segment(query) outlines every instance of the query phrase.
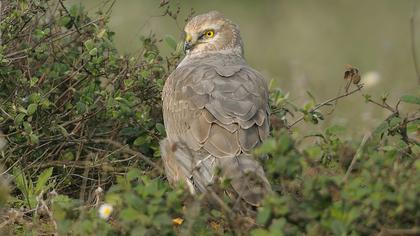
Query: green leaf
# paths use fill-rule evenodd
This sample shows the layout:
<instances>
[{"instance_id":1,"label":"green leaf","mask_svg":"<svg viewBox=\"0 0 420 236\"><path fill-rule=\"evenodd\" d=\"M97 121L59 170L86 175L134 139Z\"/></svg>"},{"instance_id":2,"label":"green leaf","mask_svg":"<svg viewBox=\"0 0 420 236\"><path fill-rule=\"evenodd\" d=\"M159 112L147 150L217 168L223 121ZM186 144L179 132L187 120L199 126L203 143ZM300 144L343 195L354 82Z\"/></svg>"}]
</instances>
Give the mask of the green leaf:
<instances>
[{"instance_id":1,"label":"green leaf","mask_svg":"<svg viewBox=\"0 0 420 236\"><path fill-rule=\"evenodd\" d=\"M30 80L30 87L32 87L40 80L36 77L32 77Z\"/></svg>"},{"instance_id":2,"label":"green leaf","mask_svg":"<svg viewBox=\"0 0 420 236\"><path fill-rule=\"evenodd\" d=\"M145 136L141 136L139 137L135 140L133 144L136 146L140 146L146 143L147 143L147 137Z\"/></svg>"},{"instance_id":3,"label":"green leaf","mask_svg":"<svg viewBox=\"0 0 420 236\"><path fill-rule=\"evenodd\" d=\"M313 103L316 104L316 102L317 104L316 99L312 93L308 91L306 91L306 92L310 98L311 98Z\"/></svg>"},{"instance_id":4,"label":"green leaf","mask_svg":"<svg viewBox=\"0 0 420 236\"><path fill-rule=\"evenodd\" d=\"M385 92L385 93L381 95L381 100L384 104L386 102L389 96L389 92Z\"/></svg>"},{"instance_id":5,"label":"green leaf","mask_svg":"<svg viewBox=\"0 0 420 236\"><path fill-rule=\"evenodd\" d=\"M168 35L165 37L165 41L166 43L171 49L176 50L177 45L176 41L172 36Z\"/></svg>"},{"instance_id":6,"label":"green leaf","mask_svg":"<svg viewBox=\"0 0 420 236\"><path fill-rule=\"evenodd\" d=\"M134 220L138 219L139 214L140 213L135 210L131 208L127 208L122 210L119 216L120 216L122 221L129 222L136 221Z\"/></svg>"},{"instance_id":7,"label":"green leaf","mask_svg":"<svg viewBox=\"0 0 420 236\"><path fill-rule=\"evenodd\" d=\"M25 117L25 114L21 113L17 115L16 116L14 121L16 122L14 123L18 125L22 123Z\"/></svg>"},{"instance_id":8,"label":"green leaf","mask_svg":"<svg viewBox=\"0 0 420 236\"><path fill-rule=\"evenodd\" d=\"M28 133L32 132L32 127L30 123L28 122L23 122L23 124L22 124L26 133L27 131Z\"/></svg>"},{"instance_id":9,"label":"green leaf","mask_svg":"<svg viewBox=\"0 0 420 236\"><path fill-rule=\"evenodd\" d=\"M141 173L139 169L130 169L126 175L126 179L129 181L131 181L140 177L141 175Z\"/></svg>"},{"instance_id":10,"label":"green leaf","mask_svg":"<svg viewBox=\"0 0 420 236\"><path fill-rule=\"evenodd\" d=\"M388 125L390 129L394 129L395 128L401 123L402 119L398 117L394 117L390 119Z\"/></svg>"},{"instance_id":11,"label":"green leaf","mask_svg":"<svg viewBox=\"0 0 420 236\"><path fill-rule=\"evenodd\" d=\"M97 48L96 47L94 48L89 51L89 55L93 56L97 55Z\"/></svg>"},{"instance_id":12,"label":"green leaf","mask_svg":"<svg viewBox=\"0 0 420 236\"><path fill-rule=\"evenodd\" d=\"M275 139L273 138L269 138L265 140L264 141L255 151L256 156L257 155L261 155L265 154L270 153L276 150L276 146L277 144Z\"/></svg>"},{"instance_id":13,"label":"green leaf","mask_svg":"<svg viewBox=\"0 0 420 236\"><path fill-rule=\"evenodd\" d=\"M303 109L304 111L308 111L314 107L315 105L316 104L312 101L309 102L308 102L304 105Z\"/></svg>"},{"instance_id":14,"label":"green leaf","mask_svg":"<svg viewBox=\"0 0 420 236\"><path fill-rule=\"evenodd\" d=\"M345 225L342 221L333 219L330 226L331 230L332 231L334 235L347 235L347 230Z\"/></svg>"},{"instance_id":15,"label":"green leaf","mask_svg":"<svg viewBox=\"0 0 420 236\"><path fill-rule=\"evenodd\" d=\"M38 93L32 93L28 98L28 102L31 103L37 103L41 101L41 95ZM37 77L32 77L35 78Z\"/></svg>"},{"instance_id":16,"label":"green leaf","mask_svg":"<svg viewBox=\"0 0 420 236\"><path fill-rule=\"evenodd\" d=\"M420 132L420 120L416 120L418 121L413 121L408 123L407 126L407 132L411 133L412 132Z\"/></svg>"},{"instance_id":17,"label":"green leaf","mask_svg":"<svg viewBox=\"0 0 420 236\"><path fill-rule=\"evenodd\" d=\"M28 186L27 184L28 182L26 178L21 169L17 168L13 168L13 170L12 172L14 177L14 181L16 185L16 186L24 195L28 190Z\"/></svg>"},{"instance_id":18,"label":"green leaf","mask_svg":"<svg viewBox=\"0 0 420 236\"><path fill-rule=\"evenodd\" d=\"M62 157L60 158L63 160L70 161L74 160L74 155L71 151L67 151L69 152L64 153Z\"/></svg>"},{"instance_id":19,"label":"green leaf","mask_svg":"<svg viewBox=\"0 0 420 236\"><path fill-rule=\"evenodd\" d=\"M134 84L134 80L132 79L128 79L124 80L124 83L125 87L130 87Z\"/></svg>"},{"instance_id":20,"label":"green leaf","mask_svg":"<svg viewBox=\"0 0 420 236\"><path fill-rule=\"evenodd\" d=\"M67 27L71 21L71 18L68 16L64 16L59 19L59 24L63 26Z\"/></svg>"},{"instance_id":21,"label":"green leaf","mask_svg":"<svg viewBox=\"0 0 420 236\"><path fill-rule=\"evenodd\" d=\"M364 99L365 97L365 101L367 104L370 100L372 96L368 94L363 94Z\"/></svg>"},{"instance_id":22,"label":"green leaf","mask_svg":"<svg viewBox=\"0 0 420 236\"><path fill-rule=\"evenodd\" d=\"M24 108L20 106L19 105L18 110L21 114L22 113L27 114L27 110Z\"/></svg>"},{"instance_id":23,"label":"green leaf","mask_svg":"<svg viewBox=\"0 0 420 236\"><path fill-rule=\"evenodd\" d=\"M156 123L156 128L158 131L160 135L164 136L166 134L164 125L160 123Z\"/></svg>"},{"instance_id":24,"label":"green leaf","mask_svg":"<svg viewBox=\"0 0 420 236\"><path fill-rule=\"evenodd\" d=\"M293 141L289 135L287 134L282 134L278 139L277 148L278 152L282 154L286 154L293 146Z\"/></svg>"},{"instance_id":25,"label":"green leaf","mask_svg":"<svg viewBox=\"0 0 420 236\"><path fill-rule=\"evenodd\" d=\"M412 95L404 95L400 97L400 100L403 102L407 103L420 105L420 97Z\"/></svg>"},{"instance_id":26,"label":"green leaf","mask_svg":"<svg viewBox=\"0 0 420 236\"><path fill-rule=\"evenodd\" d=\"M100 31L97 35L98 38L103 38L104 34L105 36L106 30L107 29L104 29L100 30Z\"/></svg>"},{"instance_id":27,"label":"green leaf","mask_svg":"<svg viewBox=\"0 0 420 236\"><path fill-rule=\"evenodd\" d=\"M32 133L29 135L29 140L31 144L35 144L34 145L39 143L39 139L38 136Z\"/></svg>"},{"instance_id":28,"label":"green leaf","mask_svg":"<svg viewBox=\"0 0 420 236\"><path fill-rule=\"evenodd\" d=\"M271 216L271 209L266 207L263 207L259 209L258 215L256 220L257 224L264 225L267 223Z\"/></svg>"},{"instance_id":29,"label":"green leaf","mask_svg":"<svg viewBox=\"0 0 420 236\"><path fill-rule=\"evenodd\" d=\"M219 211L214 209L210 211L211 215L215 217L220 218L222 215L223 214Z\"/></svg>"},{"instance_id":30,"label":"green leaf","mask_svg":"<svg viewBox=\"0 0 420 236\"><path fill-rule=\"evenodd\" d=\"M334 135L343 134L345 130L345 127L337 125L333 125L333 126L327 128L325 133L328 135Z\"/></svg>"},{"instance_id":31,"label":"green leaf","mask_svg":"<svg viewBox=\"0 0 420 236\"><path fill-rule=\"evenodd\" d=\"M414 163L415 168L419 171L420 171L420 158L418 161L417 159Z\"/></svg>"},{"instance_id":32,"label":"green leaf","mask_svg":"<svg viewBox=\"0 0 420 236\"><path fill-rule=\"evenodd\" d=\"M42 172L41 173L38 177L38 179L35 188L35 194L38 195L45 187L49 178L51 177L53 171L53 167L49 167L51 168L46 169Z\"/></svg>"},{"instance_id":33,"label":"green leaf","mask_svg":"<svg viewBox=\"0 0 420 236\"><path fill-rule=\"evenodd\" d=\"M34 35L36 39L40 39L46 35L46 33L40 29L36 29L35 28Z\"/></svg>"},{"instance_id":34,"label":"green leaf","mask_svg":"<svg viewBox=\"0 0 420 236\"><path fill-rule=\"evenodd\" d=\"M36 111L38 106L37 104L34 103L30 104L27 108L27 112L29 116L33 115Z\"/></svg>"},{"instance_id":35,"label":"green leaf","mask_svg":"<svg viewBox=\"0 0 420 236\"><path fill-rule=\"evenodd\" d=\"M75 18L81 13L83 9L82 5L72 5L70 8L69 12L70 16Z\"/></svg>"},{"instance_id":36,"label":"green leaf","mask_svg":"<svg viewBox=\"0 0 420 236\"><path fill-rule=\"evenodd\" d=\"M272 236L272 234L266 230L264 229L259 228L252 230L251 235L254 236Z\"/></svg>"},{"instance_id":37,"label":"green leaf","mask_svg":"<svg viewBox=\"0 0 420 236\"><path fill-rule=\"evenodd\" d=\"M90 39L84 42L84 47L85 45L86 49L90 51L91 50L94 48L94 43L92 39Z\"/></svg>"},{"instance_id":38,"label":"green leaf","mask_svg":"<svg viewBox=\"0 0 420 236\"><path fill-rule=\"evenodd\" d=\"M380 125L376 127L372 134L375 137L382 137L382 136L387 130L389 128L388 123L387 121L383 121Z\"/></svg>"},{"instance_id":39,"label":"green leaf","mask_svg":"<svg viewBox=\"0 0 420 236\"><path fill-rule=\"evenodd\" d=\"M381 147L381 150L389 152L394 151L398 150L397 149L396 147L388 145L389 146L385 146Z\"/></svg>"}]
</instances>

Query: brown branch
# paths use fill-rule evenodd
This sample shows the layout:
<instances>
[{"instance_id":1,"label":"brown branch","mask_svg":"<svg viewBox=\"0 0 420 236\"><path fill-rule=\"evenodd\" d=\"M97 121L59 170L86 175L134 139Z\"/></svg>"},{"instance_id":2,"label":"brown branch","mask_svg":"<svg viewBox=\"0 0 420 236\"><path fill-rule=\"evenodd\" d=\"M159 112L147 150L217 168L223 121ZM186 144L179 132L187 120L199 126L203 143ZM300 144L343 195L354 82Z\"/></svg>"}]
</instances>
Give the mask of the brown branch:
<instances>
[{"instance_id":1,"label":"brown branch","mask_svg":"<svg viewBox=\"0 0 420 236\"><path fill-rule=\"evenodd\" d=\"M356 92L361 90L363 87L363 85L357 85L357 88L349 92L346 92L343 94L327 100L323 102L318 104L313 108L309 110L309 113L313 112L327 105L340 99L348 96ZM300 117L290 125L288 127L289 129L295 125L300 122L304 119L304 116L302 116Z\"/></svg>"},{"instance_id":2,"label":"brown branch","mask_svg":"<svg viewBox=\"0 0 420 236\"><path fill-rule=\"evenodd\" d=\"M40 41L40 42L36 44L30 48L26 48L21 50L15 51L4 56L5 59L9 59L14 56L19 54L26 53L27 53L39 46L44 41ZM68 30L68 31L57 34L50 37L50 43L52 43L62 39L78 31L74 30ZM79 29L82 29L93 24L102 20L104 20L104 18L102 17L100 17L85 24L79 27Z\"/></svg>"},{"instance_id":3,"label":"brown branch","mask_svg":"<svg viewBox=\"0 0 420 236\"><path fill-rule=\"evenodd\" d=\"M413 122L419 120L420 120L420 116L416 117L415 117L407 119L407 123Z\"/></svg>"},{"instance_id":4,"label":"brown branch","mask_svg":"<svg viewBox=\"0 0 420 236\"><path fill-rule=\"evenodd\" d=\"M94 139L90 142L97 143L108 144L113 146L119 149L121 149L121 151L140 158L146 162L148 164L159 171L162 175L164 173L163 169L155 163L149 159L151 158L149 157L148 157L141 153L130 149L128 145L124 145L116 141L108 139Z\"/></svg>"},{"instance_id":5,"label":"brown branch","mask_svg":"<svg viewBox=\"0 0 420 236\"><path fill-rule=\"evenodd\" d=\"M398 113L398 111L393 108L386 103L382 104L380 104L380 103L373 100L369 98L367 101L381 107L382 108L383 108L392 112L393 113Z\"/></svg>"},{"instance_id":6,"label":"brown branch","mask_svg":"<svg viewBox=\"0 0 420 236\"><path fill-rule=\"evenodd\" d=\"M96 164L92 161L80 161L82 160L74 161L66 161L56 160L52 160L44 163L40 163L39 166L44 168L45 167L53 166L66 168L67 167L82 169L89 168L93 168L104 167L106 163L98 163Z\"/></svg>"},{"instance_id":7,"label":"brown branch","mask_svg":"<svg viewBox=\"0 0 420 236\"><path fill-rule=\"evenodd\" d=\"M73 26L75 26L76 32L77 30L78 34L81 34L81 32L75 21L76 19L72 16L71 15L67 8L65 6L62 0L59 0L59 3L64 10L67 14L73 21Z\"/></svg>"},{"instance_id":8,"label":"brown branch","mask_svg":"<svg viewBox=\"0 0 420 236\"><path fill-rule=\"evenodd\" d=\"M395 235L419 235L420 233L420 228L418 227L413 227L415 228L405 229L395 229L381 228L381 230L378 236Z\"/></svg>"},{"instance_id":9,"label":"brown branch","mask_svg":"<svg viewBox=\"0 0 420 236\"><path fill-rule=\"evenodd\" d=\"M352 171L357 160L358 159L362 156L363 152L363 150L367 141L371 135L370 133L366 133L357 151L352 160L350 165L347 170L344 177L343 178L343 182L346 182L349 176Z\"/></svg>"}]
</instances>

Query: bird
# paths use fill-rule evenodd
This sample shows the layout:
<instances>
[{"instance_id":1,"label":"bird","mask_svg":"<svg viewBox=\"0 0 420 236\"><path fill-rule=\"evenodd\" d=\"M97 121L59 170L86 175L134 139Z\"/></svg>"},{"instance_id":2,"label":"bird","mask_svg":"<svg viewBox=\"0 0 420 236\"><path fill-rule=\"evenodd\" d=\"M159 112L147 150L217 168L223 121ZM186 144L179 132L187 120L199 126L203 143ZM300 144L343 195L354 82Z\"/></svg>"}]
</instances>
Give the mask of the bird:
<instances>
[{"instance_id":1,"label":"bird","mask_svg":"<svg viewBox=\"0 0 420 236\"><path fill-rule=\"evenodd\" d=\"M259 207L263 199L271 191L271 186L261 165L252 154L253 149L260 145L269 135L269 116L268 89L267 82L261 74L247 64L244 58L243 44L238 26L216 10L192 17L185 25L185 37L184 46L185 56L166 80L162 92L164 125L167 137L160 142L160 148L166 176L171 185L175 185L180 182L186 183L191 193L208 193L210 188L216 184L218 178L228 179L232 188L226 192L229 197L250 207Z\"/></svg>"}]
</instances>

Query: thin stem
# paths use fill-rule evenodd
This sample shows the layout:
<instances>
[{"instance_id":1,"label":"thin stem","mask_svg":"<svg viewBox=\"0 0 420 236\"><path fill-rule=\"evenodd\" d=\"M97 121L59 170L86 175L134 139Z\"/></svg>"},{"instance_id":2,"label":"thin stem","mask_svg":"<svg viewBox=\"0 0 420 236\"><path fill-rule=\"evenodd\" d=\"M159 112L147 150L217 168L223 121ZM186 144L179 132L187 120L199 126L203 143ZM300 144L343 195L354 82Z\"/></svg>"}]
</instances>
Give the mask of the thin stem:
<instances>
[{"instance_id":1,"label":"thin stem","mask_svg":"<svg viewBox=\"0 0 420 236\"><path fill-rule=\"evenodd\" d=\"M309 110L309 113L313 112L319 109L324 106L328 105L331 103L336 101L340 99L348 96L356 92L361 90L363 87L363 85L357 85L357 88L349 92L346 92L343 94L327 100L317 105L313 108ZM294 127L293 126L300 122L304 119L304 116L302 116L300 117L290 125L289 124L288 128Z\"/></svg>"},{"instance_id":2,"label":"thin stem","mask_svg":"<svg viewBox=\"0 0 420 236\"><path fill-rule=\"evenodd\" d=\"M367 141L371 135L370 133L366 133L357 151L352 160L350 165L347 170L345 175L343 178L343 182L346 182L351 172L352 171L357 160L358 159L362 156L365 145Z\"/></svg>"},{"instance_id":3,"label":"thin stem","mask_svg":"<svg viewBox=\"0 0 420 236\"><path fill-rule=\"evenodd\" d=\"M386 103L382 104L379 103L371 99L368 99L368 102L370 102L374 104L390 111L393 113L397 113L397 111L393 108L387 104Z\"/></svg>"}]
</instances>

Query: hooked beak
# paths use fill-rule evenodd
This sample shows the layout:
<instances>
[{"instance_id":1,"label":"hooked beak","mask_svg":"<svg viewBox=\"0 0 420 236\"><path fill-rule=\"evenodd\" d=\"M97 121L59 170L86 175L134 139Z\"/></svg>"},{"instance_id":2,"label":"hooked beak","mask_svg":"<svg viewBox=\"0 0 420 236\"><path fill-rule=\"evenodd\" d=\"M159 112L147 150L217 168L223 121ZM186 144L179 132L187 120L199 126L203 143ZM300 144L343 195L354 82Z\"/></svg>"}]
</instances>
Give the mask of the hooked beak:
<instances>
[{"instance_id":1,"label":"hooked beak","mask_svg":"<svg viewBox=\"0 0 420 236\"><path fill-rule=\"evenodd\" d=\"M184 46L184 52L185 52L189 51L192 47L193 46L191 42L185 41Z\"/></svg>"},{"instance_id":2,"label":"hooked beak","mask_svg":"<svg viewBox=\"0 0 420 236\"><path fill-rule=\"evenodd\" d=\"M192 37L190 34L187 34L185 39L184 46L184 51L185 53L190 50L193 46Z\"/></svg>"}]
</instances>

